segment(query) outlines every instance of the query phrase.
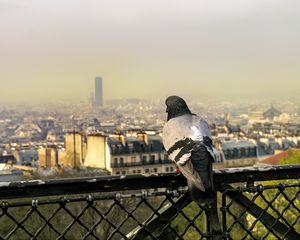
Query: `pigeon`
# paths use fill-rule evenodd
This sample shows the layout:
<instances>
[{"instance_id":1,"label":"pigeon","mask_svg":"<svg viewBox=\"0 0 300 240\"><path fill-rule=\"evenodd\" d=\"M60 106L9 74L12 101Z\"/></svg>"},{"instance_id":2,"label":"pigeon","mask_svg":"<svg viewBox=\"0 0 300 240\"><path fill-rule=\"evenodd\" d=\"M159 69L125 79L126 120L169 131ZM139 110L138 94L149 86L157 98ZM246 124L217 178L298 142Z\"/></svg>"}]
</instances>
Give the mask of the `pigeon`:
<instances>
[{"instance_id":1,"label":"pigeon","mask_svg":"<svg viewBox=\"0 0 300 240\"><path fill-rule=\"evenodd\" d=\"M214 191L213 184L212 164L216 159L216 151L213 146L212 138L207 121L201 117L191 112L184 99L177 96L171 96L166 99L167 122L164 126L162 136L163 144L167 152L170 159L175 162L180 171L187 179L191 199L211 210L212 219L219 225L216 202L216 192ZM218 225L215 230L220 232L220 228Z\"/></svg>"}]
</instances>

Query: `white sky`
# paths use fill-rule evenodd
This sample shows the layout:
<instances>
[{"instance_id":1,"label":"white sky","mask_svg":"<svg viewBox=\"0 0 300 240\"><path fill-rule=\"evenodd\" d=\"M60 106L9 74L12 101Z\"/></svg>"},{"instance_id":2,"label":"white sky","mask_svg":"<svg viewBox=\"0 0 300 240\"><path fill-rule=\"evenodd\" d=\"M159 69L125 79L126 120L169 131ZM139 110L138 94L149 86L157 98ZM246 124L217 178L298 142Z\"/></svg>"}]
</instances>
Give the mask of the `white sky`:
<instances>
[{"instance_id":1,"label":"white sky","mask_svg":"<svg viewBox=\"0 0 300 240\"><path fill-rule=\"evenodd\" d=\"M36 0L28 1L0 0L0 89L4 89L0 95L0 102L33 100L82 99L86 98L92 90L94 77L98 75L104 77L105 98L136 97L152 97L176 94L194 97L205 95L210 96L258 96L267 95L272 98L289 96L300 92L299 70L300 56L300 1L296 0L223 0L204 1L120 0L95 1L79 0Z\"/></svg>"}]
</instances>

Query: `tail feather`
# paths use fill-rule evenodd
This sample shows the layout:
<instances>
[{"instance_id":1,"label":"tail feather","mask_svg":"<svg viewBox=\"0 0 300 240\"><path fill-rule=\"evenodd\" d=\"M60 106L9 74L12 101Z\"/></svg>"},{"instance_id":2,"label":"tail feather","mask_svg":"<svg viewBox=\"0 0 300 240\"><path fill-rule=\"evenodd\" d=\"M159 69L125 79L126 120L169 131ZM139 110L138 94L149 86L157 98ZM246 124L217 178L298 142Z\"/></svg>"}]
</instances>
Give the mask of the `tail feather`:
<instances>
[{"instance_id":1,"label":"tail feather","mask_svg":"<svg viewBox=\"0 0 300 240\"><path fill-rule=\"evenodd\" d=\"M213 196L211 191L206 191L204 192L199 189L192 181L188 181L188 186L191 199L199 204L199 205L204 206L212 204Z\"/></svg>"},{"instance_id":2,"label":"tail feather","mask_svg":"<svg viewBox=\"0 0 300 240\"><path fill-rule=\"evenodd\" d=\"M218 215L217 197L217 193L214 189L213 183L212 160L212 158L210 154L202 148L199 148L199 150L192 153L191 160L193 167L197 172L201 179L201 181L205 189L205 192L201 191L192 181L188 180L188 185L191 198L201 206L205 209L206 214L210 224L209 226L214 236L213 239L222 239L221 232L221 227Z\"/></svg>"},{"instance_id":3,"label":"tail feather","mask_svg":"<svg viewBox=\"0 0 300 240\"><path fill-rule=\"evenodd\" d=\"M213 233L213 239L220 240L222 239L221 233L222 233L221 227L218 215L217 197L216 192L212 191L214 190L204 192L200 190L190 181L188 181L189 192L192 200L199 204L205 211L206 215L208 219L210 231Z\"/></svg>"}]
</instances>

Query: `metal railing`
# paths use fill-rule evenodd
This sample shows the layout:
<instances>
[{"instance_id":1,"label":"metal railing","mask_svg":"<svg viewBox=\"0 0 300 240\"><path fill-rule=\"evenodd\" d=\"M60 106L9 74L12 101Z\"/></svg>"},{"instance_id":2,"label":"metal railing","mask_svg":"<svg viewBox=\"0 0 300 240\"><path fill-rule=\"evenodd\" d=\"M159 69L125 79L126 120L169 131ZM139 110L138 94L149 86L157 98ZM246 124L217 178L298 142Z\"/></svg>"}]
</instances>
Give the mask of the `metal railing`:
<instances>
[{"instance_id":1,"label":"metal railing","mask_svg":"<svg viewBox=\"0 0 300 240\"><path fill-rule=\"evenodd\" d=\"M111 167L115 168L130 167L140 166L151 165L168 164L173 164L175 165L173 161L169 160L148 160L150 161L138 162L132 162L116 163L111 163Z\"/></svg>"},{"instance_id":2,"label":"metal railing","mask_svg":"<svg viewBox=\"0 0 300 240\"><path fill-rule=\"evenodd\" d=\"M300 165L288 165L269 167L214 170L214 180L218 195L217 201L222 229L221 235L217 236L213 234L210 228L210 221L206 209L190 200L185 178L180 175L172 174L165 174L146 176L139 175L121 176L110 176L91 178L82 178L6 183L1 183L0 190L0 239L148 239L296 239L300 239Z\"/></svg>"}]
</instances>

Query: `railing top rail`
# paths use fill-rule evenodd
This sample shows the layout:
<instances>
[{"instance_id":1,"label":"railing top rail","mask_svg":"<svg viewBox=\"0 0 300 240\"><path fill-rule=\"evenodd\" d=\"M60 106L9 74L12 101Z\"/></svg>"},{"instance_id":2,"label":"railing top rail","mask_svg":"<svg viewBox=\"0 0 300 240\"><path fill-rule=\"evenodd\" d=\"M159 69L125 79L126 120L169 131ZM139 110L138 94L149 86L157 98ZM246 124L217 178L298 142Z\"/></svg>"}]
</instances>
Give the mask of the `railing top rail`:
<instances>
[{"instance_id":1,"label":"railing top rail","mask_svg":"<svg viewBox=\"0 0 300 240\"><path fill-rule=\"evenodd\" d=\"M186 179L179 174L173 173L167 173L169 174L143 175L110 176L90 177L43 180L38 180L14 182L0 182L0 199L19 198L58 195L87 193L98 192L108 192L134 190L156 188L166 188L186 186ZM218 169L214 170L214 180L215 184L244 182L289 179L300 179L300 165L279 165L277 166L248 167L238 168Z\"/></svg>"}]
</instances>

